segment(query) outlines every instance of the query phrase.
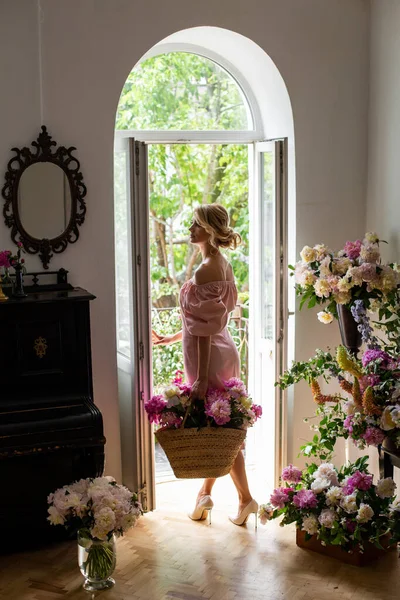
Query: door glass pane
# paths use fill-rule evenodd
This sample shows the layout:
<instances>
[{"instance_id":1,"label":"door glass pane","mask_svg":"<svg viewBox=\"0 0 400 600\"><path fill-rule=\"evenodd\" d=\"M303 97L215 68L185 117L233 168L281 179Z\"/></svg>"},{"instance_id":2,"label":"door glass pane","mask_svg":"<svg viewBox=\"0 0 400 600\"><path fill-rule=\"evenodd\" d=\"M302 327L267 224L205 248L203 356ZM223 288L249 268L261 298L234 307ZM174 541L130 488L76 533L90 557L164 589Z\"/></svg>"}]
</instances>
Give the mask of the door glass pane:
<instances>
[{"instance_id":1,"label":"door glass pane","mask_svg":"<svg viewBox=\"0 0 400 600\"><path fill-rule=\"evenodd\" d=\"M262 311L262 337L269 340L273 340L274 320L274 279L275 247L275 166L274 153L270 152L265 152L261 155L262 165L262 237L261 241L262 253L261 301Z\"/></svg>"},{"instance_id":2,"label":"door glass pane","mask_svg":"<svg viewBox=\"0 0 400 600\"><path fill-rule=\"evenodd\" d=\"M128 184L128 146L126 143L126 148L116 148L114 154L114 187L115 251L116 279L116 302L117 324L117 351L129 358L130 358L130 328L129 293L129 266L128 233L129 229L128 224L128 196L129 191Z\"/></svg>"}]
</instances>

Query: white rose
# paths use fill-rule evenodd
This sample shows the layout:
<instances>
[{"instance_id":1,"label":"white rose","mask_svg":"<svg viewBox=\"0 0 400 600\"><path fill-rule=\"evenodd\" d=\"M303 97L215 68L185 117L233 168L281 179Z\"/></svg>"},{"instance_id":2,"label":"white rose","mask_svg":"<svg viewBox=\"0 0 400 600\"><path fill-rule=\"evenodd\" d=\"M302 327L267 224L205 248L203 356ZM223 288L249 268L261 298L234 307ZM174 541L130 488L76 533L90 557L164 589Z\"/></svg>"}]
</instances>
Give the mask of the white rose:
<instances>
[{"instance_id":1,"label":"white rose","mask_svg":"<svg viewBox=\"0 0 400 600\"><path fill-rule=\"evenodd\" d=\"M331 324L334 318L332 314L327 310L325 311L321 311L317 313L318 320L323 323L326 324Z\"/></svg>"},{"instance_id":2,"label":"white rose","mask_svg":"<svg viewBox=\"0 0 400 600\"><path fill-rule=\"evenodd\" d=\"M395 428L395 423L392 417L391 413L392 407L386 407L383 412L381 418L380 423L380 427L385 431L391 430L391 429Z\"/></svg>"}]
</instances>

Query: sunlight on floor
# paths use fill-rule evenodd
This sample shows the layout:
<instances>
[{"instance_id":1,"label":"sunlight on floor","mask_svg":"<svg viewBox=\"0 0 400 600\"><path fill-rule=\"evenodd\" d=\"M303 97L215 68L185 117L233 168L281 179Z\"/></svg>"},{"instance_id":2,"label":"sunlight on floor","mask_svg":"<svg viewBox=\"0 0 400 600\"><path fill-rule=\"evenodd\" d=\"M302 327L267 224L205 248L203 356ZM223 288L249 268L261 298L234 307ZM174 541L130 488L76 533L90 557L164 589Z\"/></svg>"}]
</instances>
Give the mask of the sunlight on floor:
<instances>
[{"instance_id":1,"label":"sunlight on floor","mask_svg":"<svg viewBox=\"0 0 400 600\"><path fill-rule=\"evenodd\" d=\"M185 513L190 512L194 509L196 497L203 480L196 479L180 480L176 479L168 482L158 483L156 487L157 510ZM213 517L220 513L226 516L229 514L236 514L237 508L237 494L231 478L228 475L217 480L213 490L213 496L214 506ZM257 470L251 468L247 470L250 489L253 496L260 504L268 501L271 490L267 489L263 478Z\"/></svg>"}]
</instances>

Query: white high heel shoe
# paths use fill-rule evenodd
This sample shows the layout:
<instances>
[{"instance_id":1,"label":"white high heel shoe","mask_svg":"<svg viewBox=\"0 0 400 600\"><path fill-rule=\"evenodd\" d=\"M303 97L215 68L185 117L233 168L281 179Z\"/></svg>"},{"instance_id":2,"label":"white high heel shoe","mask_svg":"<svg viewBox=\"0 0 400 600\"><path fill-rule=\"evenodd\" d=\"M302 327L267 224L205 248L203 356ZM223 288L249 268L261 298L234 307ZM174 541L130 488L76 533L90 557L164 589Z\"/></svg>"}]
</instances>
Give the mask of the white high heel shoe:
<instances>
[{"instance_id":1,"label":"white high heel shoe","mask_svg":"<svg viewBox=\"0 0 400 600\"><path fill-rule=\"evenodd\" d=\"M259 507L257 502L253 499L246 505L239 514L235 517L229 517L229 520L236 525L240 526L245 525L250 515L250 514L254 514L255 518L255 529L257 529L257 516Z\"/></svg>"},{"instance_id":2,"label":"white high heel shoe","mask_svg":"<svg viewBox=\"0 0 400 600\"><path fill-rule=\"evenodd\" d=\"M210 495L206 495L201 497L197 503L195 508L193 512L188 514L189 518L193 520L206 520L208 515L209 519L209 523L211 526L211 512L214 505Z\"/></svg>"}]
</instances>

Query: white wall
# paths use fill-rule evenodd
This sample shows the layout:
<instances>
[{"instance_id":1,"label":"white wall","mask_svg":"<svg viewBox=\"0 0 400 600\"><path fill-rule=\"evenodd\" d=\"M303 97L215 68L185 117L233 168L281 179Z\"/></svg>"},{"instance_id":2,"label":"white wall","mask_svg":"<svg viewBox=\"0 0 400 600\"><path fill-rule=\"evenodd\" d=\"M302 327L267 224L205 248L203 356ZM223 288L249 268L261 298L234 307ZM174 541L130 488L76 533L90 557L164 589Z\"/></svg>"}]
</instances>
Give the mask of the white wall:
<instances>
[{"instance_id":1,"label":"white wall","mask_svg":"<svg viewBox=\"0 0 400 600\"><path fill-rule=\"evenodd\" d=\"M129 72L144 53L163 38L183 28L211 25L237 31L260 45L274 61L286 82L293 108L296 141L297 209L297 247L322 241L334 247L364 232L366 167L368 72L368 3L364 0L223 0L204 0L200 3L175 0L163 3L156 0L139 3L128 0L42 0L44 22L42 27L43 63L44 122L59 143L76 146L88 191L88 214L78 243L53 261L51 266L69 268L73 284L84 286L98 297L92 306L92 333L95 399L103 413L107 439L107 472L120 476L120 456L115 348L113 238L113 195L112 162L115 113L121 89ZM37 100L37 79L23 62L18 77L13 76L15 64L0 71L9 102L0 97L0 116L8 123L1 147L3 163L9 146L29 142L40 125L31 112ZM1 26L8 39L22 39L24 60L33 60L35 48L31 49L28 40L35 37L27 26L32 4L24 1L3 0ZM338 339L337 328L323 329L313 314L305 312L298 316L296 327L296 356L306 358L325 342L333 345ZM300 389L295 392L293 445L295 456L301 439L310 437L308 426L301 424L301 418L312 413L314 409L308 390ZM0 60L6 60L10 50L2 35L0 39ZM8 236L1 224L0 235L2 240ZM30 92L20 97L24 85ZM10 79L16 88L7 90Z\"/></svg>"}]
</instances>

